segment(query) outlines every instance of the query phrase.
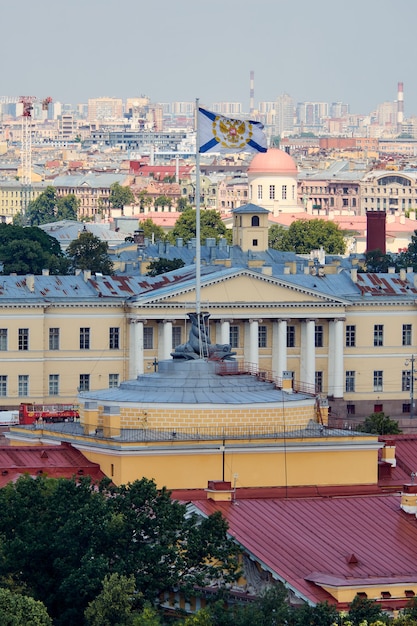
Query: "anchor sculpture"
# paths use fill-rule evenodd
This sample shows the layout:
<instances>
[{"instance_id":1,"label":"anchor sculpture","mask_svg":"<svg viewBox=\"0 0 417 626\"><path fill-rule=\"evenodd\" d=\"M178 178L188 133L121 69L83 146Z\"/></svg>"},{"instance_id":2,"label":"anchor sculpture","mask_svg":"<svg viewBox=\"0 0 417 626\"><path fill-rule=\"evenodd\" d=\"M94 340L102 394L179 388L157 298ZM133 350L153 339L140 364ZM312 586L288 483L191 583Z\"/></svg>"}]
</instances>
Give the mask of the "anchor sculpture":
<instances>
[{"instance_id":1,"label":"anchor sculpture","mask_svg":"<svg viewBox=\"0 0 417 626\"><path fill-rule=\"evenodd\" d=\"M193 312L187 314L192 324L190 329L189 338L187 342L176 347L174 352L170 355L175 359L190 360L204 358L214 360L232 360L236 353L231 351L231 344L211 344L208 331L208 319L211 315L207 312L199 313Z\"/></svg>"}]
</instances>

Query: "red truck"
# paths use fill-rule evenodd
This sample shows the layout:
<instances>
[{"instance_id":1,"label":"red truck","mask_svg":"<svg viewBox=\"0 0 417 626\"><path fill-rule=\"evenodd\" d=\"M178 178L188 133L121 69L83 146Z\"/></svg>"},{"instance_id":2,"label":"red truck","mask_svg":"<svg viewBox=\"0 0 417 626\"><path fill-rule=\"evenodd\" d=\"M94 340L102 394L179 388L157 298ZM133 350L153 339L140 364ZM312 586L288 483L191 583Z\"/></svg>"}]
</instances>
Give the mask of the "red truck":
<instances>
[{"instance_id":1,"label":"red truck","mask_svg":"<svg viewBox=\"0 0 417 626\"><path fill-rule=\"evenodd\" d=\"M19 407L19 424L21 425L32 424L40 420L47 422L72 422L79 417L78 409L75 405L65 404L41 405L32 403L21 403Z\"/></svg>"}]
</instances>

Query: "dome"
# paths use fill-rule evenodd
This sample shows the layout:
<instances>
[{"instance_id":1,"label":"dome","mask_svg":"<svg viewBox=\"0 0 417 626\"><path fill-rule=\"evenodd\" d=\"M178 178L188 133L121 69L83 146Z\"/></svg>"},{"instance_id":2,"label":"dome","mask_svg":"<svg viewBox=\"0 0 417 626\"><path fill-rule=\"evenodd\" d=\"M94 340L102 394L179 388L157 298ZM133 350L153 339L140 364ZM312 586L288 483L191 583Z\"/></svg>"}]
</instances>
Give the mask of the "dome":
<instances>
[{"instance_id":1,"label":"dome","mask_svg":"<svg viewBox=\"0 0 417 626\"><path fill-rule=\"evenodd\" d=\"M258 153L252 160L248 169L248 174L292 174L297 175L298 171L296 163L290 155L283 151L277 148L269 148L266 153Z\"/></svg>"}]
</instances>

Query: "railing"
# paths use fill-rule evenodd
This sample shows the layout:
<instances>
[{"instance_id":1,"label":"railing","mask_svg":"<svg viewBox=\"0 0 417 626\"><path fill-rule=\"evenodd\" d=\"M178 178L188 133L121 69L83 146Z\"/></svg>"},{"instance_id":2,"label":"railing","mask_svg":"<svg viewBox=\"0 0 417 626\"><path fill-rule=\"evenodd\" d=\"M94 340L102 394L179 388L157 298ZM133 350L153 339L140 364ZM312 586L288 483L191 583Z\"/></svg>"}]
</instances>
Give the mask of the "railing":
<instances>
[{"instance_id":1,"label":"railing","mask_svg":"<svg viewBox=\"0 0 417 626\"><path fill-rule=\"evenodd\" d=\"M291 426L286 426L281 423L265 426L256 426L247 425L215 428L209 427L197 427L185 429L161 429L155 428L149 429L145 428L129 429L103 428L77 423L63 423L55 424L50 423L40 425L14 426L11 432L22 429L26 431L56 433L61 441L72 441L74 437L92 440L108 441L125 443L134 442L138 443L147 442L194 442L203 443L238 440L285 439L308 438L337 435L340 430L330 428L318 423L311 423L306 426L297 425Z\"/></svg>"},{"instance_id":2,"label":"railing","mask_svg":"<svg viewBox=\"0 0 417 626\"><path fill-rule=\"evenodd\" d=\"M272 371L263 369L260 369L258 365L248 362L242 361L221 361L216 364L216 374L221 376L244 375L249 375L254 376L264 381L273 383L277 389L283 389L283 378L278 376ZM313 396L317 395L318 391L315 386L304 382L292 380L291 382L292 390L297 393L298 392Z\"/></svg>"}]
</instances>

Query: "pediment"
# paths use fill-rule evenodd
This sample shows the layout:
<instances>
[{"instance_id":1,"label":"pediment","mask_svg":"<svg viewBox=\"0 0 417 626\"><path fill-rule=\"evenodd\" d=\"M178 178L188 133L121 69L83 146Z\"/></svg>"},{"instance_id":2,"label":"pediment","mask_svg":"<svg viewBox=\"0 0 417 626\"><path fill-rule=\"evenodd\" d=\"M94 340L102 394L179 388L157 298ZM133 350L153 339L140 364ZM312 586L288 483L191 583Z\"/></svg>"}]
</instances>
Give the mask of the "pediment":
<instances>
[{"instance_id":1,"label":"pediment","mask_svg":"<svg viewBox=\"0 0 417 626\"><path fill-rule=\"evenodd\" d=\"M251 305L255 304L260 305L276 304L313 305L335 305L348 304L342 298L323 293L316 289L312 290L275 277L263 275L249 270L227 276L211 278L203 278L201 285L201 302L215 303L231 305ZM160 302L189 304L195 300L195 282L184 285L177 284L176 288L162 289L138 298L138 302L156 303Z\"/></svg>"}]
</instances>

